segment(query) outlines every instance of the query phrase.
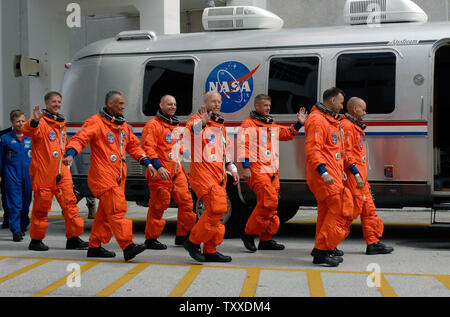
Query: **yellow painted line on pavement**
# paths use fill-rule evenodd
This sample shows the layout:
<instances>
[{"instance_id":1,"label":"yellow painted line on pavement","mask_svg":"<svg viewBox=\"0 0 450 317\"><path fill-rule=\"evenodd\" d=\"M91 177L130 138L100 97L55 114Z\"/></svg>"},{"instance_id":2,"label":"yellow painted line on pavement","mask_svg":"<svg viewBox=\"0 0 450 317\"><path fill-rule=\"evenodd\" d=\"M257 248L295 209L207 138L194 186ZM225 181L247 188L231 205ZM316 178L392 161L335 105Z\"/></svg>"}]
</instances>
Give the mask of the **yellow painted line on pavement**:
<instances>
[{"instance_id":1,"label":"yellow painted line on pavement","mask_svg":"<svg viewBox=\"0 0 450 317\"><path fill-rule=\"evenodd\" d=\"M313 271L330 273L351 274L368 274L368 271L354 271L330 269L324 270L318 269L296 268L259 267L239 266L213 265L207 265L203 264L198 266L203 268L234 269L243 269L245 270L254 268L266 271L281 271L304 272ZM114 264L115 263L133 265L137 263L130 262L126 262L122 260L95 260L87 258L46 258L34 256L1 256L0 259L14 258L17 259L31 259L51 261L93 262ZM440 276L445 277L450 279L450 274L417 273L386 272L385 272L382 273L386 275L401 276L433 277ZM138 262L142 264L169 266L180 266L184 267L189 266L191 268L192 264L171 263L159 262Z\"/></svg>"},{"instance_id":2,"label":"yellow painted line on pavement","mask_svg":"<svg viewBox=\"0 0 450 317\"><path fill-rule=\"evenodd\" d=\"M209 265L192 265L168 263L145 263L139 264L115 282L95 296L109 296L124 284L150 265L158 265L181 266L183 267L190 266L190 269L168 296L173 297L182 297L203 268L230 269L243 269L248 270L240 296L252 297L255 294L261 270L268 271L301 272L306 272L311 297L324 297L325 293L321 275L321 273L356 274L363 274L367 275L370 272L364 271L331 270L284 268L253 267L233 266ZM450 275L446 274L414 273L388 272L384 272L380 274L380 287L377 288L381 295L387 297L396 297L398 296L387 280L385 276L399 276L434 277L450 289ZM6 280L10 279L51 261L88 261L93 266L99 263L125 263L122 261L101 261L86 259L75 259L59 258L43 259L39 257L7 256L1 256L0 259L12 258L23 259L35 259L39 261L10 274L0 278L0 284ZM34 294L36 296L43 291ZM129 263L131 266L135 263Z\"/></svg>"},{"instance_id":3,"label":"yellow painted line on pavement","mask_svg":"<svg viewBox=\"0 0 450 317\"><path fill-rule=\"evenodd\" d=\"M385 277L385 274L381 273L380 276L380 286L378 287L377 288L383 297L398 297L398 296L394 290L388 282Z\"/></svg>"},{"instance_id":4,"label":"yellow painted line on pavement","mask_svg":"<svg viewBox=\"0 0 450 317\"><path fill-rule=\"evenodd\" d=\"M247 273L242 290L240 296L241 297L254 297L255 295L259 279L260 272L261 268L247 268Z\"/></svg>"},{"instance_id":5,"label":"yellow painted line on pavement","mask_svg":"<svg viewBox=\"0 0 450 317\"><path fill-rule=\"evenodd\" d=\"M70 280L71 280L77 276L80 275L96 265L100 263L101 262L96 262L92 261L82 266L78 272L76 271L69 274L57 281L41 290L33 295L31 296L34 297L43 297L51 293L57 289L64 285Z\"/></svg>"},{"instance_id":6,"label":"yellow painted line on pavement","mask_svg":"<svg viewBox=\"0 0 450 317\"><path fill-rule=\"evenodd\" d=\"M197 266L192 266L189 271L188 271L169 295L169 297L182 297L187 290L195 279L202 269L203 267L200 265L195 265Z\"/></svg>"},{"instance_id":7,"label":"yellow painted line on pavement","mask_svg":"<svg viewBox=\"0 0 450 317\"><path fill-rule=\"evenodd\" d=\"M310 270L306 270L307 274L308 283L311 297L325 297L325 293L321 277L321 272L323 271Z\"/></svg>"},{"instance_id":8,"label":"yellow painted line on pavement","mask_svg":"<svg viewBox=\"0 0 450 317\"><path fill-rule=\"evenodd\" d=\"M140 263L126 273L124 275L108 286L96 295L96 297L107 297L114 293L116 291L126 283L132 279L141 272L149 266L152 264L150 263Z\"/></svg>"},{"instance_id":9,"label":"yellow painted line on pavement","mask_svg":"<svg viewBox=\"0 0 450 317\"><path fill-rule=\"evenodd\" d=\"M449 289L450 289L450 275L435 275L436 278Z\"/></svg>"},{"instance_id":10,"label":"yellow painted line on pavement","mask_svg":"<svg viewBox=\"0 0 450 317\"><path fill-rule=\"evenodd\" d=\"M0 284L8 280L18 276L37 267L38 267L51 261L54 261L51 259L44 259L29 265L16 271L9 274L0 278Z\"/></svg>"}]
</instances>

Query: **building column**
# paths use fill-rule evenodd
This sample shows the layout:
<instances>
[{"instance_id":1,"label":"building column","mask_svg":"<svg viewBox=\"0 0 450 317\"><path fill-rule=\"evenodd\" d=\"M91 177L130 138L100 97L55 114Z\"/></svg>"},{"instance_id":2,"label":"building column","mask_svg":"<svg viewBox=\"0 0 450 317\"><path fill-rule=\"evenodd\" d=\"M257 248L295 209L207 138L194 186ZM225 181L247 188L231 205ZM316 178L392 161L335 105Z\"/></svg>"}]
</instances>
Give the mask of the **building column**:
<instances>
[{"instance_id":1,"label":"building column","mask_svg":"<svg viewBox=\"0 0 450 317\"><path fill-rule=\"evenodd\" d=\"M66 1L44 0L36 1L32 0L28 0L27 5L27 11L28 27L27 31L28 37L28 57L38 59L42 68L39 77L29 77L30 108L37 104L44 108L43 99L44 94L52 90L59 91L64 72L64 63L69 62L69 28L66 24L66 19L68 12L65 11L65 7Z\"/></svg>"},{"instance_id":2,"label":"building column","mask_svg":"<svg viewBox=\"0 0 450 317\"><path fill-rule=\"evenodd\" d=\"M133 0L132 3L140 11L140 26L141 30L151 30L157 34L176 34L180 33L180 0Z\"/></svg>"}]
</instances>

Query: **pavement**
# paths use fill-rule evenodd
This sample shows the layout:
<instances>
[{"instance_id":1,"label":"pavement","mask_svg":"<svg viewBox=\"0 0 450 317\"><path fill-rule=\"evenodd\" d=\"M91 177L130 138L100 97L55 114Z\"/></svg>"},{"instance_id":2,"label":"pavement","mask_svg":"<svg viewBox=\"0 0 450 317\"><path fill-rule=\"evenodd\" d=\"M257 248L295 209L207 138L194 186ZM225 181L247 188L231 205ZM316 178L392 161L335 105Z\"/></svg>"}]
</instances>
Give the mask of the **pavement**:
<instances>
[{"instance_id":1,"label":"pavement","mask_svg":"<svg viewBox=\"0 0 450 317\"><path fill-rule=\"evenodd\" d=\"M173 245L176 223L176 208L171 208L165 212L164 217L168 222L160 241L168 245L167 250L147 250L129 262L124 262L121 251L114 238L105 247L118 255L114 258L102 259L86 258L86 251L64 249L64 223L59 206L55 201L49 216L51 224L45 241L51 249L43 253L27 250L29 235L20 243L12 242L9 230L0 230L0 298L29 296L38 297L106 297L184 297L191 301L195 298L219 298L254 297L260 300L269 299L272 303L275 298L324 297L450 297L450 248L449 231L434 233L427 228L430 223L431 210L423 208L381 209L377 211L386 226L383 242L395 248L394 254L365 256L365 245L357 218L349 236L339 247L345 252L345 261L335 268L313 265L310 254L314 241L316 209L302 207L294 218L282 225L275 239L285 245L286 249L280 252L260 250L254 253L247 252L239 238L226 239L218 249L225 254L234 257L231 263L199 263L190 258L184 248ZM144 242L144 230L147 208L128 202L128 218L135 220L133 226L136 243ZM79 203L80 215L87 218L88 211L84 200ZM76 268L80 268L80 281L68 278ZM92 220L86 220L84 239L88 239L88 233L92 226ZM180 304L170 305L170 309L182 311L184 298ZM450 212L443 212L439 221L450 220Z\"/></svg>"}]
</instances>

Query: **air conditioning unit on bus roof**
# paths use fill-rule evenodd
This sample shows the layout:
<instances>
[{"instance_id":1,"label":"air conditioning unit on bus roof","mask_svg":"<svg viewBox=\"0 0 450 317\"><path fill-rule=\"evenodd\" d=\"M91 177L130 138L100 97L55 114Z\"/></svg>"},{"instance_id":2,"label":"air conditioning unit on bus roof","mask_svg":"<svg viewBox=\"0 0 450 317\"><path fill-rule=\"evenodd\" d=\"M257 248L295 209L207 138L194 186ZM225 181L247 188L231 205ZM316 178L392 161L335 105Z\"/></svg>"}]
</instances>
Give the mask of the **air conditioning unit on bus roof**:
<instances>
[{"instance_id":1,"label":"air conditioning unit on bus roof","mask_svg":"<svg viewBox=\"0 0 450 317\"><path fill-rule=\"evenodd\" d=\"M226 6L222 7L211 7L203 9L202 22L204 29L208 31L254 29L278 29L282 28L284 21L276 15L268 11L261 8L250 6Z\"/></svg>"},{"instance_id":2,"label":"air conditioning unit on bus roof","mask_svg":"<svg viewBox=\"0 0 450 317\"><path fill-rule=\"evenodd\" d=\"M387 23L410 22L427 22L428 18L427 14L416 4L410 0L347 0L344 7L344 17L347 24L370 24Z\"/></svg>"}]
</instances>

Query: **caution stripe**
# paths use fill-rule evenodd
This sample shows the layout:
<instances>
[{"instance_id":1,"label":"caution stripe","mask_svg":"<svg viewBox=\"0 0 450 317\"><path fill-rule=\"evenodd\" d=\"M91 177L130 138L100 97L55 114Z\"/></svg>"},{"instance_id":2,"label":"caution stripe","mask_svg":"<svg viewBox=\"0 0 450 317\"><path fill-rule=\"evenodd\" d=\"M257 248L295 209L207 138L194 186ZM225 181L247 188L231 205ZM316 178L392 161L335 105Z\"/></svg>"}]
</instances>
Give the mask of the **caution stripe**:
<instances>
[{"instance_id":1,"label":"caution stripe","mask_svg":"<svg viewBox=\"0 0 450 317\"><path fill-rule=\"evenodd\" d=\"M312 297L325 297L325 293L321 276L321 271L311 270L306 270L307 274L308 284L310 291L311 298Z\"/></svg>"},{"instance_id":2,"label":"caution stripe","mask_svg":"<svg viewBox=\"0 0 450 317\"><path fill-rule=\"evenodd\" d=\"M333 274L360 274L367 275L372 278L380 294L385 297L397 297L397 294L386 278L388 276L397 276L432 277L441 283L448 289L450 289L450 275L444 274L425 274L382 272L378 272L378 276L371 272L310 269L281 268L243 267L226 266L174 264L161 263L128 263L133 267L102 290L95 296L102 297L110 296L116 291L151 265L176 266L189 268L170 293L168 297L182 297L195 281L203 268L224 269L242 269L246 270L245 280L243 279L240 294L241 297L254 297L256 294L262 271L306 272L307 285L303 285L310 290L310 297L325 297L325 286L322 277L322 273ZM112 264L117 263L124 264L120 261L104 261L92 260L70 259L72 261L85 262L86 264L80 267L80 271L68 274L34 294L33 297L38 297L47 296L77 276L76 274L82 274L90 269L100 263L107 263ZM53 261L69 261L69 259L44 259L35 257L0 256L0 260L7 259L33 259L38 261L4 276L0 277L0 284L12 279L18 277L27 272Z\"/></svg>"},{"instance_id":3,"label":"caution stripe","mask_svg":"<svg viewBox=\"0 0 450 317\"><path fill-rule=\"evenodd\" d=\"M199 266L192 266L189 271L188 271L169 295L169 297L182 297L187 290L198 275L202 269L204 267L197 265Z\"/></svg>"},{"instance_id":4,"label":"caution stripe","mask_svg":"<svg viewBox=\"0 0 450 317\"><path fill-rule=\"evenodd\" d=\"M448 275L435 275L436 278L449 289L450 289L450 276Z\"/></svg>"},{"instance_id":5,"label":"caution stripe","mask_svg":"<svg viewBox=\"0 0 450 317\"><path fill-rule=\"evenodd\" d=\"M378 291L380 292L383 297L399 297L391 286L386 279L385 274L381 273L380 274L380 283L379 287L377 286Z\"/></svg>"},{"instance_id":6,"label":"caution stripe","mask_svg":"<svg viewBox=\"0 0 450 317\"><path fill-rule=\"evenodd\" d=\"M257 289L261 269L259 268L247 268L247 273L242 290L240 296L241 297L254 297Z\"/></svg>"},{"instance_id":7,"label":"caution stripe","mask_svg":"<svg viewBox=\"0 0 450 317\"><path fill-rule=\"evenodd\" d=\"M151 265L151 263L140 263L126 273L124 275L108 286L96 295L96 297L106 297L111 295L112 294L125 284Z\"/></svg>"},{"instance_id":8,"label":"caution stripe","mask_svg":"<svg viewBox=\"0 0 450 317\"><path fill-rule=\"evenodd\" d=\"M48 286L43 289L32 295L32 297L42 297L46 296L54 291L64 285L70 280L71 280L79 274L81 274L100 263L100 262L91 261L81 267L79 272L73 272L69 274Z\"/></svg>"},{"instance_id":9,"label":"caution stripe","mask_svg":"<svg viewBox=\"0 0 450 317\"><path fill-rule=\"evenodd\" d=\"M16 271L9 274L5 276L0 278L0 284L6 281L16 277L31 270L49 262L53 261L53 259L44 259L29 265ZM7 257L2 257L5 258Z\"/></svg>"}]
</instances>

